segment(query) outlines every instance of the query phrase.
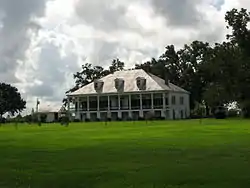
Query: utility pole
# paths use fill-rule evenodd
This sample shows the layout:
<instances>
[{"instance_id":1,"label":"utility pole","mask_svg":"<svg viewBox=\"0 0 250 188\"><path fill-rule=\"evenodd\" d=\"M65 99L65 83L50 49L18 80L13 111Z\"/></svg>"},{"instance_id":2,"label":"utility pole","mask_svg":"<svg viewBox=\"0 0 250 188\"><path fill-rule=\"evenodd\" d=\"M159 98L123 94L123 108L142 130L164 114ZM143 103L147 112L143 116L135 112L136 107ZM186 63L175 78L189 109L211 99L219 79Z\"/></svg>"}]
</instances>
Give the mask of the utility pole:
<instances>
[{"instance_id":1,"label":"utility pole","mask_svg":"<svg viewBox=\"0 0 250 188\"><path fill-rule=\"evenodd\" d=\"M36 111L38 114L40 102L38 98L37 97L36 107Z\"/></svg>"}]
</instances>

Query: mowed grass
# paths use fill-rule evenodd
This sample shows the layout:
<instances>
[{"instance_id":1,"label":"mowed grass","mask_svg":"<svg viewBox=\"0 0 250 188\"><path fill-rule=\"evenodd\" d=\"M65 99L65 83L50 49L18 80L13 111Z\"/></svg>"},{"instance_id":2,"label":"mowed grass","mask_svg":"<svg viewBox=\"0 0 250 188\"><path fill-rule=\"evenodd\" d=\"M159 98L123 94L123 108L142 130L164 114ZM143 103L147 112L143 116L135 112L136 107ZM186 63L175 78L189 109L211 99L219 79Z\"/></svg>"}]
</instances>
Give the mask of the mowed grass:
<instances>
[{"instance_id":1,"label":"mowed grass","mask_svg":"<svg viewBox=\"0 0 250 188\"><path fill-rule=\"evenodd\" d=\"M173 121L151 122L147 124L143 122L118 122L108 123L108 127L101 123L88 123L72 124L68 127L63 127L58 124L38 126L19 125L17 130L13 125L7 125L0 127L0 187L37 188L43 187L64 188L177 188L245 188L250 187L250 120L204 120L201 125L198 120L188 120L186 121Z\"/></svg>"}]
</instances>

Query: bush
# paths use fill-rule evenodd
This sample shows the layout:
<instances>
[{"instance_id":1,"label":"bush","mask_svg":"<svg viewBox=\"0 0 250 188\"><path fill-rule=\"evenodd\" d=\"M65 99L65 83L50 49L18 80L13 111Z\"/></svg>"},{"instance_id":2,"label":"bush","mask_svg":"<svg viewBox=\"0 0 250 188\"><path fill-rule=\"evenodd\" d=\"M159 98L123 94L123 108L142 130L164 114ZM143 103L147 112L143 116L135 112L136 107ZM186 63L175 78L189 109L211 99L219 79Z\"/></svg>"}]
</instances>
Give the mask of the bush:
<instances>
[{"instance_id":1,"label":"bush","mask_svg":"<svg viewBox=\"0 0 250 188\"><path fill-rule=\"evenodd\" d=\"M32 116L30 115L28 115L24 117L25 121L25 122L30 124L32 121Z\"/></svg>"},{"instance_id":2,"label":"bush","mask_svg":"<svg viewBox=\"0 0 250 188\"><path fill-rule=\"evenodd\" d=\"M130 117L128 117L127 121L132 121L134 120Z\"/></svg>"},{"instance_id":3,"label":"bush","mask_svg":"<svg viewBox=\"0 0 250 188\"><path fill-rule=\"evenodd\" d=\"M194 114L191 114L190 119L199 119L204 118L202 116Z\"/></svg>"},{"instance_id":4,"label":"bush","mask_svg":"<svg viewBox=\"0 0 250 188\"><path fill-rule=\"evenodd\" d=\"M40 119L42 123L46 123L47 118L47 114L41 114Z\"/></svg>"},{"instance_id":5,"label":"bush","mask_svg":"<svg viewBox=\"0 0 250 188\"><path fill-rule=\"evenodd\" d=\"M140 121L144 121L145 120L144 117L139 117L138 120Z\"/></svg>"},{"instance_id":6,"label":"bush","mask_svg":"<svg viewBox=\"0 0 250 188\"><path fill-rule=\"evenodd\" d=\"M228 112L228 117L232 117L231 118L235 117L239 117L239 111L235 109L230 109Z\"/></svg>"},{"instance_id":7,"label":"bush","mask_svg":"<svg viewBox=\"0 0 250 188\"><path fill-rule=\"evenodd\" d=\"M6 119L2 117L1 119L0 117L0 123L6 123L8 121Z\"/></svg>"},{"instance_id":8,"label":"bush","mask_svg":"<svg viewBox=\"0 0 250 188\"><path fill-rule=\"evenodd\" d=\"M61 125L64 126L66 125L67 127L69 124L70 120L68 116L64 116L60 118Z\"/></svg>"},{"instance_id":9,"label":"bush","mask_svg":"<svg viewBox=\"0 0 250 188\"><path fill-rule=\"evenodd\" d=\"M217 107L215 110L214 115L216 119L225 119L226 117L226 111L225 107Z\"/></svg>"},{"instance_id":10,"label":"bush","mask_svg":"<svg viewBox=\"0 0 250 188\"><path fill-rule=\"evenodd\" d=\"M79 119L74 119L73 122L78 123L82 121Z\"/></svg>"},{"instance_id":11,"label":"bush","mask_svg":"<svg viewBox=\"0 0 250 188\"><path fill-rule=\"evenodd\" d=\"M162 122L164 119L165 121L165 117L161 117Z\"/></svg>"}]
</instances>

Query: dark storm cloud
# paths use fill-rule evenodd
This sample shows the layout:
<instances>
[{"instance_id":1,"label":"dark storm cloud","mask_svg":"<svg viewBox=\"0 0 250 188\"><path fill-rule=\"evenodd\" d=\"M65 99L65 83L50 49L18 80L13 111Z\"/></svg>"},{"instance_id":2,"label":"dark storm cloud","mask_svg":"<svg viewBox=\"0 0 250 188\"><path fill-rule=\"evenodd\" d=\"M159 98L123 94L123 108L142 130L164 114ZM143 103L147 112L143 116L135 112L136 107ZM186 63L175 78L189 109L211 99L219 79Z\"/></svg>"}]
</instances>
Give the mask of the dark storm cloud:
<instances>
[{"instance_id":1,"label":"dark storm cloud","mask_svg":"<svg viewBox=\"0 0 250 188\"><path fill-rule=\"evenodd\" d=\"M202 17L196 7L201 1L199 0L151 0L152 5L155 10L155 13L160 15L166 18L167 23L169 26L182 27L192 27L197 26L200 22Z\"/></svg>"},{"instance_id":2,"label":"dark storm cloud","mask_svg":"<svg viewBox=\"0 0 250 188\"><path fill-rule=\"evenodd\" d=\"M116 5L115 6L115 1L111 0L104 0L106 1L100 0L93 0L89 1L85 0L83 1L79 1L79 2L76 7L76 14L88 24L93 26L94 27L105 30L113 30L117 29L126 28L127 24L124 19L124 16L126 12L126 8L124 6Z\"/></svg>"},{"instance_id":3,"label":"dark storm cloud","mask_svg":"<svg viewBox=\"0 0 250 188\"><path fill-rule=\"evenodd\" d=\"M149 35L153 33L144 30L137 20L133 18L128 15L128 9L131 4L140 2L142 5L149 0L135 0L131 1L119 0L81 0L76 4L75 9L75 13L77 17L81 19L84 23L93 27L98 30L109 32L116 31L133 31L145 35Z\"/></svg>"},{"instance_id":4,"label":"dark storm cloud","mask_svg":"<svg viewBox=\"0 0 250 188\"><path fill-rule=\"evenodd\" d=\"M60 100L62 99L67 88L62 88L67 80L66 74L70 72L73 75L78 69L77 60L77 56L69 53L66 57L62 57L60 53L60 47L57 46L51 43L47 43L42 46L41 52L37 66L37 68L34 73L33 78L38 80L43 83L40 85L36 85L27 88L27 92L32 96L44 97L50 100Z\"/></svg>"},{"instance_id":5,"label":"dark storm cloud","mask_svg":"<svg viewBox=\"0 0 250 188\"><path fill-rule=\"evenodd\" d=\"M117 57L117 49L119 48L120 44L121 43L115 42L110 42L106 41L103 39L96 39L92 41L94 41L93 48L94 50L92 54L91 53L90 61L95 65L100 65L101 62L101 66L103 66L110 65L113 59Z\"/></svg>"},{"instance_id":6,"label":"dark storm cloud","mask_svg":"<svg viewBox=\"0 0 250 188\"><path fill-rule=\"evenodd\" d=\"M30 36L28 36L28 31L35 31L39 28L37 24L33 21L33 18L43 16L45 8L46 2L48 0L0 0L0 42L1 40L0 49L0 75L1 81L16 82L17 80L15 73L17 65L17 60L23 60L25 56L25 52L29 46L30 42Z\"/></svg>"},{"instance_id":7,"label":"dark storm cloud","mask_svg":"<svg viewBox=\"0 0 250 188\"><path fill-rule=\"evenodd\" d=\"M33 87L32 86L29 90L29 95L33 96L42 97L48 97L53 96L54 92L53 88L49 85L47 85L43 83L42 85L37 85Z\"/></svg>"}]
</instances>

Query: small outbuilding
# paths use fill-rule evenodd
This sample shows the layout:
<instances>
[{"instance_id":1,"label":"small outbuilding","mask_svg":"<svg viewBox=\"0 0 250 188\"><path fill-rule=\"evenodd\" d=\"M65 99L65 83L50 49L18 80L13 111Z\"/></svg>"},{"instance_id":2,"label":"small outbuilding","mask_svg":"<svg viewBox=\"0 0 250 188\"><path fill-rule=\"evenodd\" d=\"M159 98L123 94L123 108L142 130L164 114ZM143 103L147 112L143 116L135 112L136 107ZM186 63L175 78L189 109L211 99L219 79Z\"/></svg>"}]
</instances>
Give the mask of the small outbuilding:
<instances>
[{"instance_id":1,"label":"small outbuilding","mask_svg":"<svg viewBox=\"0 0 250 188\"><path fill-rule=\"evenodd\" d=\"M57 107L52 107L49 105L45 107L41 107L38 112L37 115L38 115L38 119L43 122L48 123L58 122L59 121L61 116L63 115L61 114L64 114L66 110L63 106L59 108Z\"/></svg>"}]
</instances>

